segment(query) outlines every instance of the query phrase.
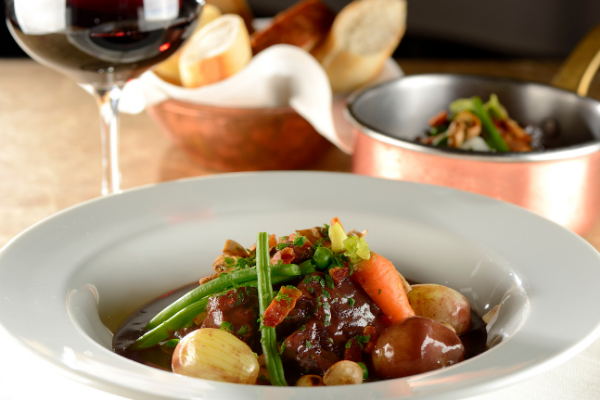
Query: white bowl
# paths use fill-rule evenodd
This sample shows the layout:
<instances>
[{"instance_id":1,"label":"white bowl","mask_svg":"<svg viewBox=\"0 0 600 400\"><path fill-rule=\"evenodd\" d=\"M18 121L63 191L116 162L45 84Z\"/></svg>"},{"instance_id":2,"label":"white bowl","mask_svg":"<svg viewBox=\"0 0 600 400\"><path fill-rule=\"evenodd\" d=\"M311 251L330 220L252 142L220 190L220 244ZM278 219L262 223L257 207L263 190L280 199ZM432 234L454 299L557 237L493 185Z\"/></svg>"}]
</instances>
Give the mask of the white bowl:
<instances>
[{"instance_id":1,"label":"white bowl","mask_svg":"<svg viewBox=\"0 0 600 400\"><path fill-rule=\"evenodd\" d=\"M19 235L0 252L0 325L24 347L55 365L68 376L106 391L134 398L287 399L326 398L360 399L421 398L449 399L468 396L502 387L547 369L576 354L598 336L600 320L598 283L600 279L600 255L581 238L553 223L517 207L491 199L445 188L342 174L298 172L235 174L165 183L91 201L55 215ZM130 313L159 295L211 273L211 264L227 237L249 246L261 230L281 235L328 221L338 215L346 228L369 229L368 240L372 249L391 259L399 270L411 280L449 285L463 293L480 315L502 301L501 312L489 332L490 351L446 369L409 377L354 386L318 388L244 386L183 377L148 367L112 353L111 334Z\"/></svg>"}]
</instances>

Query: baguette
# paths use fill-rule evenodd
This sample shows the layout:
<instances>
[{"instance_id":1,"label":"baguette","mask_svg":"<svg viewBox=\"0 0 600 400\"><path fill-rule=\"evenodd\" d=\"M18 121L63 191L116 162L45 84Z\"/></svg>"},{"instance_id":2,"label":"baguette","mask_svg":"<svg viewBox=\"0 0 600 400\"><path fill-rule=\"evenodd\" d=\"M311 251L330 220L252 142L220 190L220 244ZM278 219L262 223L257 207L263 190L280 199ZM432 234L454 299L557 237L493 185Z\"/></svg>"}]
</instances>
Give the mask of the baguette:
<instances>
[{"instance_id":1,"label":"baguette","mask_svg":"<svg viewBox=\"0 0 600 400\"><path fill-rule=\"evenodd\" d=\"M252 56L248 32L241 17L233 14L226 14L207 24L195 35L191 39L189 43L182 51L179 63L179 69L182 85L188 88L193 88L212 83L228 78L243 68L250 60Z\"/></svg>"},{"instance_id":2,"label":"baguette","mask_svg":"<svg viewBox=\"0 0 600 400\"><path fill-rule=\"evenodd\" d=\"M321 63L329 78L334 93L350 92L365 84L376 77L380 72L385 62L391 55L399 43L406 29L406 0L364 0L352 2L342 9L336 18L326 40L311 53Z\"/></svg>"},{"instance_id":3,"label":"baguette","mask_svg":"<svg viewBox=\"0 0 600 400\"><path fill-rule=\"evenodd\" d=\"M167 59L154 67L154 72L163 80L172 84L181 86L181 81L179 71L179 61L182 49L185 45ZM203 27L210 22L221 16L221 11L213 5L207 4L203 8L201 16L192 36L196 34Z\"/></svg>"},{"instance_id":4,"label":"baguette","mask_svg":"<svg viewBox=\"0 0 600 400\"><path fill-rule=\"evenodd\" d=\"M237 14L243 18L249 33L253 33L252 21L254 17L252 12L246 0L206 0L207 5L213 5L220 9L223 14Z\"/></svg>"},{"instance_id":5,"label":"baguette","mask_svg":"<svg viewBox=\"0 0 600 400\"><path fill-rule=\"evenodd\" d=\"M264 29L253 34L251 40L253 53L256 54L269 47L276 44L288 44L300 47L305 50L310 51L326 37L333 23L335 16L334 12L320 0L305 0L276 15L270 25Z\"/></svg>"}]
</instances>

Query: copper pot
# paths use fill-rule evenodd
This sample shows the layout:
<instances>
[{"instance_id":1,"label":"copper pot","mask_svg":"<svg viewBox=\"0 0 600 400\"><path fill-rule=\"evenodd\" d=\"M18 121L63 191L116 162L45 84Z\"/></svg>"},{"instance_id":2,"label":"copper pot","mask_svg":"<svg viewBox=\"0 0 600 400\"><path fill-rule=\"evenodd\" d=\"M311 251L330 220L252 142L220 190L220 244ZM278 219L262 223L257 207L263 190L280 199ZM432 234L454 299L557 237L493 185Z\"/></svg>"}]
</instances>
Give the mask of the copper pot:
<instances>
[{"instance_id":1,"label":"copper pot","mask_svg":"<svg viewBox=\"0 0 600 400\"><path fill-rule=\"evenodd\" d=\"M600 63L600 24L578 46L566 61L551 86L534 83L463 75L433 74L407 76L369 89L354 98L347 108L347 116L353 126L354 135L353 172L360 174L447 186L486 195L524 207L581 234L591 228L600 213L600 103L586 96L591 81ZM424 132L428 119L455 99L477 95L486 98L492 93L496 93L514 120L543 125L550 118L557 122L564 145L556 149L527 153L482 153L432 147L417 143L415 139Z\"/></svg>"},{"instance_id":2,"label":"copper pot","mask_svg":"<svg viewBox=\"0 0 600 400\"><path fill-rule=\"evenodd\" d=\"M212 170L219 171L276 170L302 168L315 162L328 150L330 143L322 136L302 117L290 107L266 108L241 108L219 107L187 103L171 99L148 108L148 112L168 137L198 163Z\"/></svg>"}]
</instances>

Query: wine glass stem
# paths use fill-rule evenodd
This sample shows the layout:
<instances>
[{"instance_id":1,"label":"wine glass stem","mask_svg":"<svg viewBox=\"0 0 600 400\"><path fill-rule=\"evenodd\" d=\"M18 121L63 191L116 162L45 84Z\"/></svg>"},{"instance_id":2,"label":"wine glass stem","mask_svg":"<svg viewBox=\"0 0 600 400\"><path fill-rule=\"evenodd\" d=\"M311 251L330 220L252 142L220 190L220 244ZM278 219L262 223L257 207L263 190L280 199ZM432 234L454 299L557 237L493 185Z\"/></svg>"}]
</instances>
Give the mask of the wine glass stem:
<instances>
[{"instance_id":1,"label":"wine glass stem","mask_svg":"<svg viewBox=\"0 0 600 400\"><path fill-rule=\"evenodd\" d=\"M121 95L122 85L116 84L111 87L103 89L95 88L95 96L99 105L101 128L102 150L102 167L103 171L102 190L102 195L106 195L121 192L120 186L121 178L118 161L118 128L119 119L118 106Z\"/></svg>"}]
</instances>

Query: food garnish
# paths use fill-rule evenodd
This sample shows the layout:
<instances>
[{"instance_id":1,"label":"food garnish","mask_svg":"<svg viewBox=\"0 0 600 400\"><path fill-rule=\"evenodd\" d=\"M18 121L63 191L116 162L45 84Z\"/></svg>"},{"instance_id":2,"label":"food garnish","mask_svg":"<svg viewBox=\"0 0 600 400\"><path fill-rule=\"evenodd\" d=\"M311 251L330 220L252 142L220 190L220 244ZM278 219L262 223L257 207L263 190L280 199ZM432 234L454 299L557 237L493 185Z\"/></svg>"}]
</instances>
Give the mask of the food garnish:
<instances>
[{"instance_id":1,"label":"food garnish","mask_svg":"<svg viewBox=\"0 0 600 400\"><path fill-rule=\"evenodd\" d=\"M497 152L526 152L541 149L540 137L536 139L515 121L509 117L507 110L500 102L497 94L491 94L489 100L484 104L479 96L454 100L449 106L450 113L444 110L433 116L428 122L430 126L427 137L417 139L420 143L436 146L476 151ZM536 132L532 128L530 132Z\"/></svg>"}]
</instances>

